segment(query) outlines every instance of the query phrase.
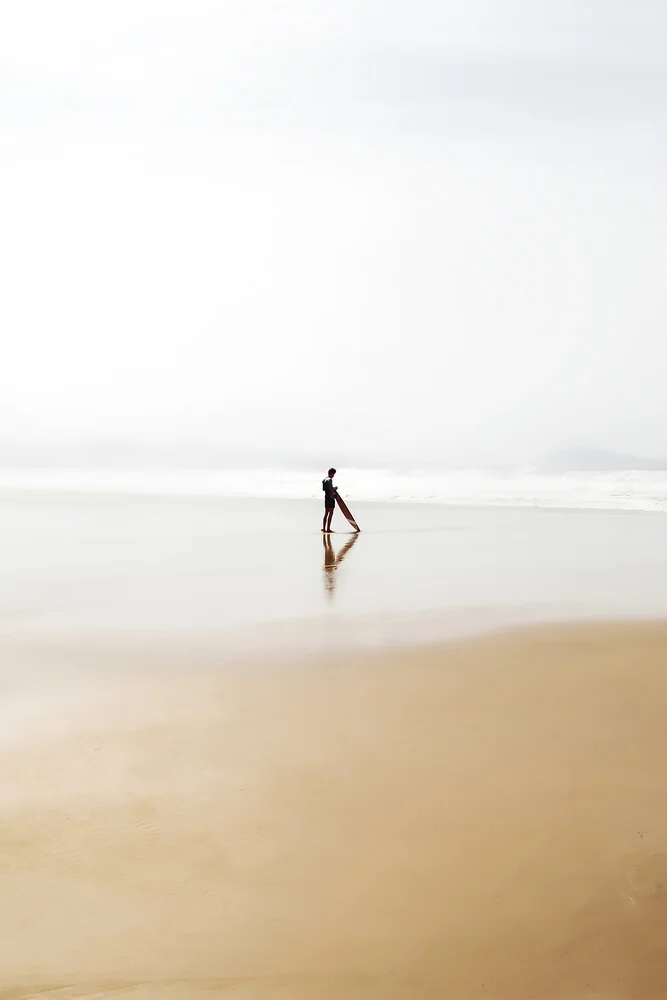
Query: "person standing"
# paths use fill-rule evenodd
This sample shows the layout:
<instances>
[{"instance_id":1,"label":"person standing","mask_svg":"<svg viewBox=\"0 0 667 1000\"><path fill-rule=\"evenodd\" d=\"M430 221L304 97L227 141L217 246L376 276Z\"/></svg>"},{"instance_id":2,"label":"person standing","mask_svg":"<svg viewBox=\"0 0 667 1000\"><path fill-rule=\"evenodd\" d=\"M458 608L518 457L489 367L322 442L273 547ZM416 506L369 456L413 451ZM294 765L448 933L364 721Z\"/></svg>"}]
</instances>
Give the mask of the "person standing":
<instances>
[{"instance_id":1,"label":"person standing","mask_svg":"<svg viewBox=\"0 0 667 1000\"><path fill-rule=\"evenodd\" d=\"M335 500L337 488L333 483L333 478L337 472L335 468L328 469L328 477L322 481L322 488L325 494L325 510L322 529L323 533L331 533L331 523L335 505Z\"/></svg>"}]
</instances>

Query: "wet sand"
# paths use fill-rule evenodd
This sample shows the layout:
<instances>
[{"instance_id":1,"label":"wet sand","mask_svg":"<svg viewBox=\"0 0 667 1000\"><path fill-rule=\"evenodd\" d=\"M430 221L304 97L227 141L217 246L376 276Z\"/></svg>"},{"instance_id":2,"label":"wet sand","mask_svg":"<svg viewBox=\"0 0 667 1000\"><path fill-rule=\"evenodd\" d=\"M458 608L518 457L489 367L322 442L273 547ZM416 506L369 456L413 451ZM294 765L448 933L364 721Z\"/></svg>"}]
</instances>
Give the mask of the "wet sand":
<instances>
[{"instance_id":1,"label":"wet sand","mask_svg":"<svg viewBox=\"0 0 667 1000\"><path fill-rule=\"evenodd\" d=\"M368 503L352 507L362 528L361 536L343 533L350 527L337 512L330 547L321 534L321 500L237 500L213 497L34 494L0 493L2 555L0 562L0 642L4 636L120 634L180 633L194 640L206 632L229 641L232 632L239 647L262 649L266 638L255 641L256 628L293 631L294 622L316 626L310 635L336 647L434 641L493 628L545 621L666 615L667 552L663 518L657 514L621 512L446 508L436 504Z\"/></svg>"},{"instance_id":2,"label":"wet sand","mask_svg":"<svg viewBox=\"0 0 667 1000\"><path fill-rule=\"evenodd\" d=\"M4 717L0 742L0 997L240 998L266 1000L536 998L665 998L667 985L667 624L598 624L533 629L435 647L285 662L224 665L211 647L185 654L168 645L118 652L106 647L6 649L3 658Z\"/></svg>"}]
</instances>

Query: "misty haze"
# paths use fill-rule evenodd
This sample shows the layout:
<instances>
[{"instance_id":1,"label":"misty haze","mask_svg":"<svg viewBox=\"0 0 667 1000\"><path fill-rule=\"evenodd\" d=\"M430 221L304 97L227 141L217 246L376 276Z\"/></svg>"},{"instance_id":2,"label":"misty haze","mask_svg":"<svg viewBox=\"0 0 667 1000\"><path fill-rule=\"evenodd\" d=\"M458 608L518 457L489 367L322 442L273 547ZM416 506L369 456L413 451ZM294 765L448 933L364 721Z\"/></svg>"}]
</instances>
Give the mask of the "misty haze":
<instances>
[{"instance_id":1,"label":"misty haze","mask_svg":"<svg viewBox=\"0 0 667 1000\"><path fill-rule=\"evenodd\" d=\"M665 250L664 9L660 3L584 2L352 3L289 2L280 11L267 0L157 4L154 0L126 0L110 5L32 0L5 11L0 51L7 88L1 116L4 288L0 310L5 346L0 377L2 440L62 448L83 442L93 463L95 440L160 449L181 438L236 454L247 448L269 465L334 452L339 464L394 463L519 464L572 444L658 458L667 456L663 260ZM330 400L336 403L336 421L324 419Z\"/></svg>"}]
</instances>

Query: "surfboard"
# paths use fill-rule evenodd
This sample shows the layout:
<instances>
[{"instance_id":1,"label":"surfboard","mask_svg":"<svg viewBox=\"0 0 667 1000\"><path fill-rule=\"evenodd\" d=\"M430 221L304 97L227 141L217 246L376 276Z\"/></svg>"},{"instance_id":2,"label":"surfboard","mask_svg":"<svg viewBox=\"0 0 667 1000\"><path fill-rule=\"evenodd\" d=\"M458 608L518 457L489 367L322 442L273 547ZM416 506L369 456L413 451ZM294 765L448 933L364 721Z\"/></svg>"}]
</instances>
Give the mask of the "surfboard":
<instances>
[{"instance_id":1,"label":"surfboard","mask_svg":"<svg viewBox=\"0 0 667 1000\"><path fill-rule=\"evenodd\" d=\"M335 494L335 499L341 511L350 524L351 524L357 533L361 530L353 517L349 509L338 493L337 491Z\"/></svg>"}]
</instances>

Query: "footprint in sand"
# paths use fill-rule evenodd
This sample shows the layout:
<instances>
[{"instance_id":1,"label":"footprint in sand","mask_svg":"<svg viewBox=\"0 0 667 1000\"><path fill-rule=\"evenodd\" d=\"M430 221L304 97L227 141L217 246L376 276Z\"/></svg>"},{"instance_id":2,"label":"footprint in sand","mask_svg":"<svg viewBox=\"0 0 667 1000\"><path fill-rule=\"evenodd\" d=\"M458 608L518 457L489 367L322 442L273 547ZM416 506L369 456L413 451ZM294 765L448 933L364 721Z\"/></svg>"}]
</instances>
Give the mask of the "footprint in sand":
<instances>
[{"instance_id":1,"label":"footprint in sand","mask_svg":"<svg viewBox=\"0 0 667 1000\"><path fill-rule=\"evenodd\" d=\"M656 853L648 855L635 855L626 859L624 893L635 906L643 900L663 898L667 899L667 853Z\"/></svg>"}]
</instances>

